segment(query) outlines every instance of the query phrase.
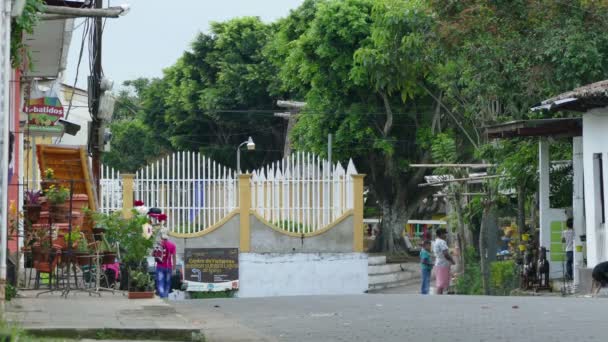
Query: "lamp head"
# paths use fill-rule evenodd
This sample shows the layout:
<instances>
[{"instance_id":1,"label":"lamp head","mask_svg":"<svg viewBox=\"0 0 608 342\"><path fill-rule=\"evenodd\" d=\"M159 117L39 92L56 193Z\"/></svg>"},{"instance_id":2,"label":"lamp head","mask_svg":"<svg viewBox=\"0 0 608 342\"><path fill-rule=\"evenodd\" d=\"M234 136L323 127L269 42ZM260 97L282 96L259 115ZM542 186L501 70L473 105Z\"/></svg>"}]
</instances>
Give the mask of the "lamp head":
<instances>
[{"instance_id":1,"label":"lamp head","mask_svg":"<svg viewBox=\"0 0 608 342\"><path fill-rule=\"evenodd\" d=\"M250 136L249 138L246 145L248 150L255 150L255 144Z\"/></svg>"}]
</instances>

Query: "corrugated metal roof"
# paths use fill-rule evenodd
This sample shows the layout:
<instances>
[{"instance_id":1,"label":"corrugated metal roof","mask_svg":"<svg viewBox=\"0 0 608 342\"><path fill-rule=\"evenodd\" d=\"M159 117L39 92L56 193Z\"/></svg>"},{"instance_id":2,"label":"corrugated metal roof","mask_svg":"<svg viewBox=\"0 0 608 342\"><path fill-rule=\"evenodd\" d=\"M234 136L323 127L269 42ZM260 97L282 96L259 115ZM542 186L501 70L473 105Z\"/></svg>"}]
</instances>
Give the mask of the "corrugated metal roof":
<instances>
[{"instance_id":1,"label":"corrugated metal roof","mask_svg":"<svg viewBox=\"0 0 608 342\"><path fill-rule=\"evenodd\" d=\"M525 137L541 137L545 136L560 137L565 137L578 136L582 135L582 118L555 118L551 119L518 120L485 127L484 130L489 139L502 138Z\"/></svg>"},{"instance_id":2,"label":"corrugated metal roof","mask_svg":"<svg viewBox=\"0 0 608 342\"><path fill-rule=\"evenodd\" d=\"M605 80L583 86L543 101L530 109L534 111L545 110L553 111L560 110L570 110L574 111L585 112L591 109L606 107L608 106L608 80Z\"/></svg>"}]
</instances>

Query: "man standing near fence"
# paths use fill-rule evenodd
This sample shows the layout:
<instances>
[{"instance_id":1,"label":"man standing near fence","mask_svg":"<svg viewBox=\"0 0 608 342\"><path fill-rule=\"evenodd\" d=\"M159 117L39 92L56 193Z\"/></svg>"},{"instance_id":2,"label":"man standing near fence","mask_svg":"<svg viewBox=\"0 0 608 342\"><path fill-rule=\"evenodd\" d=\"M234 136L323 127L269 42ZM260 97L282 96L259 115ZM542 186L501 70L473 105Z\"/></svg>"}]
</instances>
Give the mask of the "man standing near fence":
<instances>
[{"instance_id":1,"label":"man standing near fence","mask_svg":"<svg viewBox=\"0 0 608 342\"><path fill-rule=\"evenodd\" d=\"M573 228L573 219L569 218L566 223L567 229L562 232L562 241L565 245L566 261L566 272L565 276L567 280L573 280L573 247L575 234Z\"/></svg>"},{"instance_id":2,"label":"man standing near fence","mask_svg":"<svg viewBox=\"0 0 608 342\"><path fill-rule=\"evenodd\" d=\"M160 298L167 298L171 289L171 281L172 275L176 266L176 246L168 238L168 230L164 227L161 231L161 240L154 251L154 255L156 263L156 283L157 293Z\"/></svg>"}]
</instances>

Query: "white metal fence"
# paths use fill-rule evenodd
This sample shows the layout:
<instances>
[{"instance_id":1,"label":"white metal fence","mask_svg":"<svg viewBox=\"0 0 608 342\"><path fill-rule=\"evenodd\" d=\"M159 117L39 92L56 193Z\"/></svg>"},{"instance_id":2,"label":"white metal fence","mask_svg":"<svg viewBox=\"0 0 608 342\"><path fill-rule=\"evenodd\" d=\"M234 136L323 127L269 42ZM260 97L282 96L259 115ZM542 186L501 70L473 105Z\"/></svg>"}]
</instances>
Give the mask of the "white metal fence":
<instances>
[{"instance_id":1,"label":"white metal fence","mask_svg":"<svg viewBox=\"0 0 608 342\"><path fill-rule=\"evenodd\" d=\"M158 207L167 215L167 226L174 232L184 234L197 233L217 223L237 207L238 194L235 171L221 165L197 152L177 152L153 163L141 169L135 173L134 186L134 199L143 201L147 207ZM105 172L102 178L102 191L101 210L105 212L122 209L122 185L120 179L120 174L109 168Z\"/></svg>"},{"instance_id":2,"label":"white metal fence","mask_svg":"<svg viewBox=\"0 0 608 342\"><path fill-rule=\"evenodd\" d=\"M99 210L104 213L110 213L123 208L123 200L122 181L120 173L112 168L107 166L101 166L100 193L100 206Z\"/></svg>"},{"instance_id":3,"label":"white metal fence","mask_svg":"<svg viewBox=\"0 0 608 342\"><path fill-rule=\"evenodd\" d=\"M289 232L302 233L314 232L327 226L353 208L353 188L352 175L358 173L351 159L345 169L340 163L332 165L326 160L312 154L298 153L253 172L251 182L251 208L268 221ZM167 226L174 232L184 234L197 233L217 223L238 207L238 190L236 172L198 153L190 152L176 152L145 167L136 172L134 182L134 199L143 201L146 206L160 208L168 217ZM100 210L106 213L122 209L123 184L120 173L104 165L102 170Z\"/></svg>"},{"instance_id":4,"label":"white metal fence","mask_svg":"<svg viewBox=\"0 0 608 342\"><path fill-rule=\"evenodd\" d=\"M352 175L358 173L351 159L345 171L340 163L330 166L328 161L308 153L298 153L253 172L251 185L252 191L252 208L266 220L289 232L302 233L308 233L316 231L328 225L353 207L353 192Z\"/></svg>"}]
</instances>

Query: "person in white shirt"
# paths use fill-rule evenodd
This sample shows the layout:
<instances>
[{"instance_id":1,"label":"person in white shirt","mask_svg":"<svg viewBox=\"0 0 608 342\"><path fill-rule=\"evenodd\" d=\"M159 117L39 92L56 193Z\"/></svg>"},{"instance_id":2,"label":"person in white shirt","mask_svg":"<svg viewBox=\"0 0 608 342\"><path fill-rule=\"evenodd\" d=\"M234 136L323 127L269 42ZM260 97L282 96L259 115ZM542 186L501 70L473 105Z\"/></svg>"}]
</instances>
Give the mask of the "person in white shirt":
<instances>
[{"instance_id":1,"label":"person in white shirt","mask_svg":"<svg viewBox=\"0 0 608 342\"><path fill-rule=\"evenodd\" d=\"M562 241L565 245L566 259L566 275L565 275L568 280L573 280L573 247L574 243L575 233L573 229L573 219L569 218L566 223L567 229L562 232Z\"/></svg>"},{"instance_id":2,"label":"person in white shirt","mask_svg":"<svg viewBox=\"0 0 608 342\"><path fill-rule=\"evenodd\" d=\"M435 258L436 291L437 294L442 295L443 291L448 289L450 280L450 266L456 263L455 262L449 252L449 249L446 240L445 241L447 232L444 228L439 228L436 232L436 238L432 247Z\"/></svg>"}]
</instances>

